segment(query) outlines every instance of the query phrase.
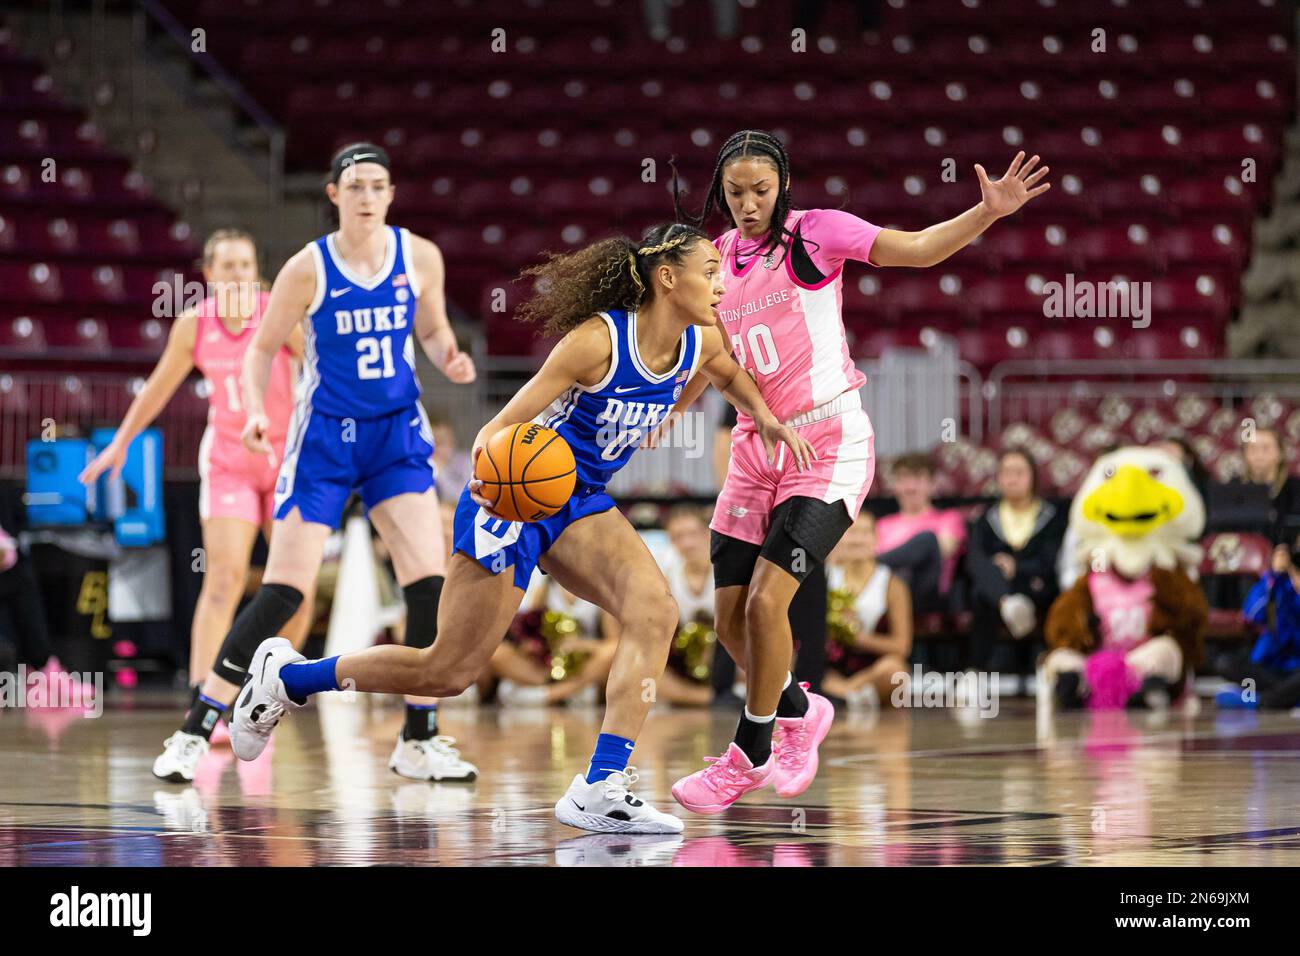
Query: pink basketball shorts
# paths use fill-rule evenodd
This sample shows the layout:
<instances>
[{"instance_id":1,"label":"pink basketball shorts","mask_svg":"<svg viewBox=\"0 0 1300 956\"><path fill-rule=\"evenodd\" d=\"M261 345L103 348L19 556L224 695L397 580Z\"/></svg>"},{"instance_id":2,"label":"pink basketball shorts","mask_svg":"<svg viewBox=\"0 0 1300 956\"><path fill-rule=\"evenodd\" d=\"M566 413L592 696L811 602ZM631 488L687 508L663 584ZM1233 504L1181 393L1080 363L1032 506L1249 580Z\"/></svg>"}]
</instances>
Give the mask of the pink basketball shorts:
<instances>
[{"instance_id":1,"label":"pink basketball shorts","mask_svg":"<svg viewBox=\"0 0 1300 956\"><path fill-rule=\"evenodd\" d=\"M873 481L875 469L874 430L856 392L849 392L790 423L801 436L812 445L818 457L809 470L799 471L789 447L778 443L773 464L768 463L765 448L757 431L739 426L733 429L730 463L710 526L719 533L754 544L763 544L768 534L771 513L779 503L797 495L827 502L843 501L851 517L855 520Z\"/></svg>"},{"instance_id":2,"label":"pink basketball shorts","mask_svg":"<svg viewBox=\"0 0 1300 956\"><path fill-rule=\"evenodd\" d=\"M278 444L273 462L266 456L249 453L242 444L214 439L212 431L205 434L199 453L200 486L199 513L202 520L213 518L234 518L250 522L260 528L267 527L274 511L275 488L284 444Z\"/></svg>"}]
</instances>

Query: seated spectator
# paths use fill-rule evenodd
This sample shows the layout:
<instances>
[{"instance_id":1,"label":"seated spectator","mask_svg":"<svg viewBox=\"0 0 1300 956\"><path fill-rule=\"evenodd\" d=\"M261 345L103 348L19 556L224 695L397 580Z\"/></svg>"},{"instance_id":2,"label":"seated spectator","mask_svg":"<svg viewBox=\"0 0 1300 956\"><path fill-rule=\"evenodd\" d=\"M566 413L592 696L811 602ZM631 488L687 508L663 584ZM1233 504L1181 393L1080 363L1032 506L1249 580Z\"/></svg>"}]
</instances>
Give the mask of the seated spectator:
<instances>
[{"instance_id":1,"label":"seated spectator","mask_svg":"<svg viewBox=\"0 0 1300 956\"><path fill-rule=\"evenodd\" d=\"M434 445L433 461L435 468L435 478L437 493L440 500L456 502L470 479L472 470L469 453L459 448L454 429L446 419L434 417L431 422ZM452 530L451 523L444 527L444 534L450 538Z\"/></svg>"},{"instance_id":2,"label":"seated spectator","mask_svg":"<svg viewBox=\"0 0 1300 956\"><path fill-rule=\"evenodd\" d=\"M1246 600L1242 615L1249 621L1265 628L1249 655L1226 655L1219 660L1217 669L1222 676L1241 685L1220 692L1215 699L1220 708L1235 709L1260 707L1270 709L1290 709L1300 704L1300 541L1293 541L1290 546L1281 546L1274 554L1272 566L1253 587Z\"/></svg>"},{"instance_id":3,"label":"seated spectator","mask_svg":"<svg viewBox=\"0 0 1300 956\"><path fill-rule=\"evenodd\" d=\"M895 572L908 585L916 614L942 610L953 578L957 561L965 542L966 526L962 515L956 510L936 510L932 504L934 466L928 453L900 455L892 467L893 488L899 504L899 512L879 519L876 526L878 560Z\"/></svg>"},{"instance_id":4,"label":"seated spectator","mask_svg":"<svg viewBox=\"0 0 1300 956\"><path fill-rule=\"evenodd\" d=\"M540 706L568 702L583 704L594 703L607 679L618 642L613 619L596 606L569 593L548 576L535 574L506 639L500 644L490 660L488 672L499 680L497 697L504 706ZM572 634L556 633L572 627Z\"/></svg>"},{"instance_id":5,"label":"seated spectator","mask_svg":"<svg viewBox=\"0 0 1300 956\"><path fill-rule=\"evenodd\" d=\"M1068 511L1039 498L1037 465L1024 449L1009 449L1000 455L996 477L999 496L973 524L967 545L966 566L973 585L968 667L980 670L988 670L1000 630L1004 625L1017 642L1037 631L1057 593L1056 565L1068 522Z\"/></svg>"},{"instance_id":6,"label":"seated spectator","mask_svg":"<svg viewBox=\"0 0 1300 956\"><path fill-rule=\"evenodd\" d=\"M1196 489L1200 494L1206 508L1206 526L1210 525L1209 514L1210 499L1207 491L1211 482L1209 473L1186 438L1179 434L1173 434L1163 440L1154 443L1153 447L1164 451L1182 463Z\"/></svg>"},{"instance_id":7,"label":"seated spectator","mask_svg":"<svg viewBox=\"0 0 1300 956\"><path fill-rule=\"evenodd\" d=\"M1300 529L1300 480L1289 475L1284 443L1280 433L1276 428L1258 427L1250 439L1242 441L1242 453L1246 471L1244 481L1268 486L1273 505L1271 520L1274 542L1291 541Z\"/></svg>"},{"instance_id":8,"label":"seated spectator","mask_svg":"<svg viewBox=\"0 0 1300 956\"><path fill-rule=\"evenodd\" d=\"M876 559L876 522L873 515L864 509L833 551L827 569L831 606L828 616L827 669L823 683L825 694L845 700L850 709L875 709L892 699L892 691L907 680L907 661L911 652L913 629L910 594L904 582Z\"/></svg>"},{"instance_id":9,"label":"seated spectator","mask_svg":"<svg viewBox=\"0 0 1300 956\"><path fill-rule=\"evenodd\" d=\"M671 511L664 526L673 550L662 569L679 609L679 632L670 649L668 664L657 686L657 699L676 705L689 706L707 706L713 700L713 690L709 682L710 668L713 654L727 652L717 649L714 622L713 572L710 554L710 535L706 516L698 508L680 505Z\"/></svg>"}]
</instances>

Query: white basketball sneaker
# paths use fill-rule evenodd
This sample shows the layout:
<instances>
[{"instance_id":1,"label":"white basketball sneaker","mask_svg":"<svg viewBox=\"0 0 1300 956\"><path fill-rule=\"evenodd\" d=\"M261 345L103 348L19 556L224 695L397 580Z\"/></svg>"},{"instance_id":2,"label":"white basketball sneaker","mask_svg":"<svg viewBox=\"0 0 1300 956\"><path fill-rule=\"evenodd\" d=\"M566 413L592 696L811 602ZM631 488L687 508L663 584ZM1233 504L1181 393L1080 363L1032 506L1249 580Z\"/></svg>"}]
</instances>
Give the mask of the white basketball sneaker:
<instances>
[{"instance_id":1,"label":"white basketball sneaker","mask_svg":"<svg viewBox=\"0 0 1300 956\"><path fill-rule=\"evenodd\" d=\"M642 866L660 866L669 864L684 841L680 834L626 834L596 833L571 838L560 842L554 852L556 865L569 867Z\"/></svg>"},{"instance_id":2,"label":"white basketball sneaker","mask_svg":"<svg viewBox=\"0 0 1300 956\"><path fill-rule=\"evenodd\" d=\"M595 832L612 833L681 833L685 827L683 821L672 815L658 811L634 795L630 789L638 778L634 767L628 767L626 771L612 773L603 780L588 785L583 774L576 775L563 798L555 805L556 818L566 825Z\"/></svg>"},{"instance_id":3,"label":"white basketball sneaker","mask_svg":"<svg viewBox=\"0 0 1300 956\"><path fill-rule=\"evenodd\" d=\"M262 753L275 727L286 711L304 707L290 699L280 678L280 670L284 665L305 661L305 657L295 651L289 641L280 637L272 637L260 644L249 666L249 678L229 716L231 747L236 756L245 761L254 760Z\"/></svg>"},{"instance_id":4,"label":"white basketball sneaker","mask_svg":"<svg viewBox=\"0 0 1300 956\"><path fill-rule=\"evenodd\" d=\"M192 786L179 792L171 791L155 791L153 796L156 810L162 815L165 828L169 830L199 833L208 831L209 825L207 812L203 805L201 796Z\"/></svg>"},{"instance_id":5,"label":"white basketball sneaker","mask_svg":"<svg viewBox=\"0 0 1300 956\"><path fill-rule=\"evenodd\" d=\"M477 778L478 770L474 765L462 759L457 749L452 746L455 738L439 735L427 740L406 740L399 734L397 742L389 761L389 767L396 773L406 778L427 781L453 781L472 782Z\"/></svg>"},{"instance_id":6,"label":"white basketball sneaker","mask_svg":"<svg viewBox=\"0 0 1300 956\"><path fill-rule=\"evenodd\" d=\"M209 742L202 737L178 730L164 742L164 752L155 760L152 772L155 777L173 783L193 783L196 768L200 760L209 750Z\"/></svg>"}]
</instances>

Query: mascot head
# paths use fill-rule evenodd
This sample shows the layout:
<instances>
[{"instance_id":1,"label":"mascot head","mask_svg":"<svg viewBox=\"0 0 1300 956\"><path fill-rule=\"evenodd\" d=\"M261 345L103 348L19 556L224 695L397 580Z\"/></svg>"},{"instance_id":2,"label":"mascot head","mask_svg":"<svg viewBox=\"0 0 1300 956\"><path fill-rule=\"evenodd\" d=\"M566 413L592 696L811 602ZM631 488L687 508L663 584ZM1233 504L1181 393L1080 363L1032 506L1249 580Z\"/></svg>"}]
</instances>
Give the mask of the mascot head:
<instances>
[{"instance_id":1,"label":"mascot head","mask_svg":"<svg viewBox=\"0 0 1300 956\"><path fill-rule=\"evenodd\" d=\"M1154 565L1169 569L1199 562L1201 550L1195 543L1205 526L1204 504L1182 464L1167 453L1153 448L1124 447L1097 459L1072 502L1070 521L1079 541L1078 557L1086 567L1096 569L1099 564L1132 579L1145 574Z\"/></svg>"}]
</instances>

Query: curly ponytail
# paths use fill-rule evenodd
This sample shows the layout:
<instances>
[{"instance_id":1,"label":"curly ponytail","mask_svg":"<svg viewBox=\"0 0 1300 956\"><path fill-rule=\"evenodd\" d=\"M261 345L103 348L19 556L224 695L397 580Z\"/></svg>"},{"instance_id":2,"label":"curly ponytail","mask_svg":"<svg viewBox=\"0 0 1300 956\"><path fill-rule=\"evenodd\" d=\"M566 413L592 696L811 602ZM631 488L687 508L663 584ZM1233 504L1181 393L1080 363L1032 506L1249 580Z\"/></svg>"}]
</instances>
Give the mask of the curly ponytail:
<instances>
[{"instance_id":1,"label":"curly ponytail","mask_svg":"<svg viewBox=\"0 0 1300 956\"><path fill-rule=\"evenodd\" d=\"M523 269L517 282L529 277L534 280L534 295L515 310L517 321L542 324L547 335L563 335L596 313L615 309L634 310L653 296L651 273L663 260L679 266L697 241L708 241L707 234L688 224L675 223L652 227L639 243L621 235L601 240L572 253L561 254L547 253L547 262Z\"/></svg>"}]
</instances>

